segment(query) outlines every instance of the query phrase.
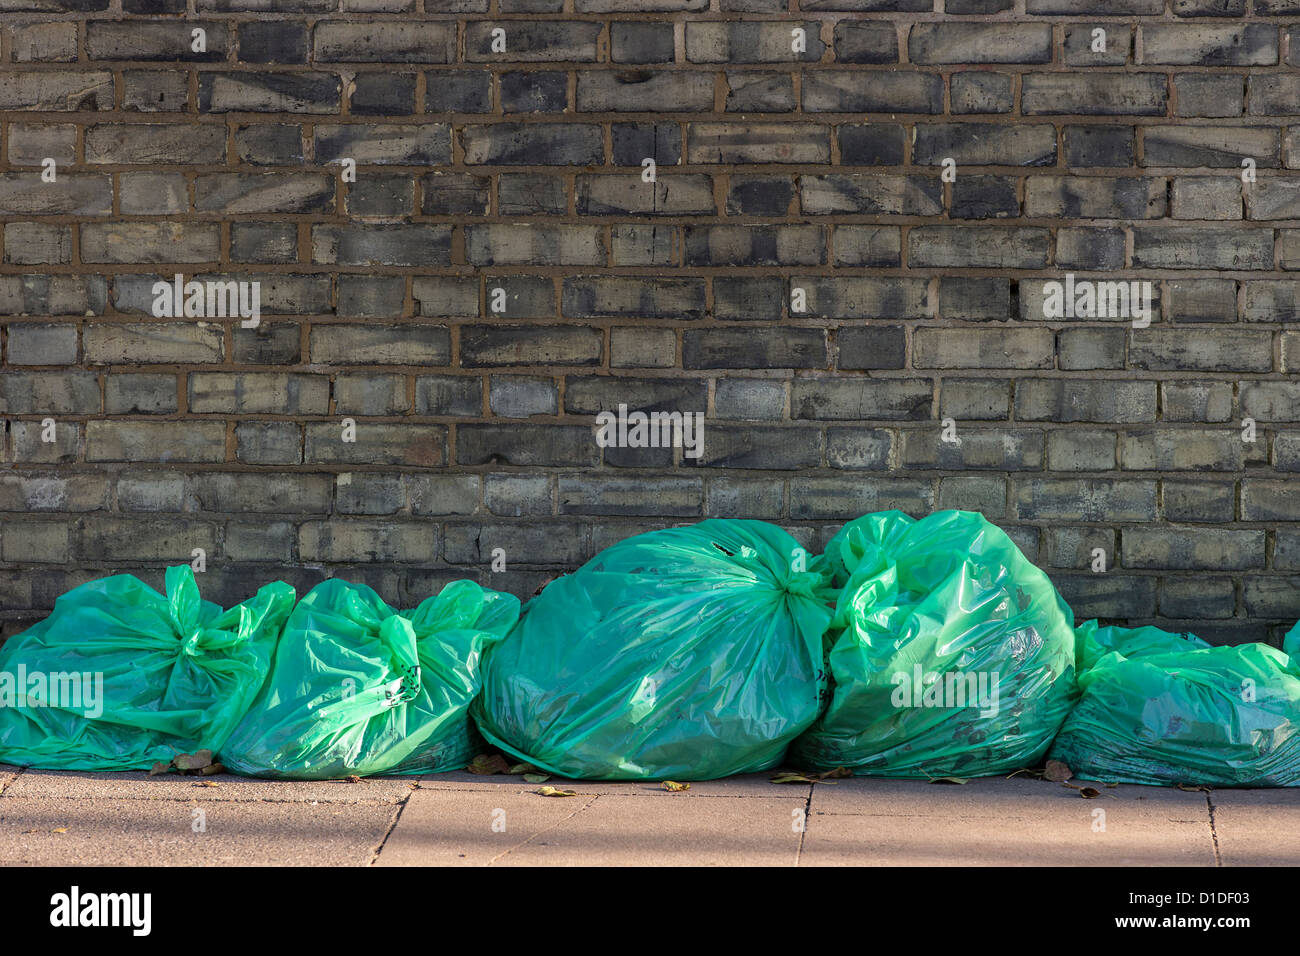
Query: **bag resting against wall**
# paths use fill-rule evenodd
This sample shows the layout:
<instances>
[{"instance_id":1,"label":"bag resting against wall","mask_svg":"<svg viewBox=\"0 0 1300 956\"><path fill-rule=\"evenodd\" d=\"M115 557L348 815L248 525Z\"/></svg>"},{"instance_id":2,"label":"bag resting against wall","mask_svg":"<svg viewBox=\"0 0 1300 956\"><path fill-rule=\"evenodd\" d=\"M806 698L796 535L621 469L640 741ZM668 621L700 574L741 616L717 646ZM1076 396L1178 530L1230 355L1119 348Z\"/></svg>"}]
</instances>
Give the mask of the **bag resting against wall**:
<instances>
[{"instance_id":1,"label":"bag resting against wall","mask_svg":"<svg viewBox=\"0 0 1300 956\"><path fill-rule=\"evenodd\" d=\"M1168 785L1182 783L1223 787L1272 787L1300 785L1300 667L1290 654L1260 643L1215 648L1192 635L1173 634L1154 628L1099 627L1095 620L1078 628L1080 698L1052 747L1051 756L1068 764L1078 777L1099 781ZM1283 645L1294 652L1300 624Z\"/></svg>"},{"instance_id":2,"label":"bag resting against wall","mask_svg":"<svg viewBox=\"0 0 1300 956\"><path fill-rule=\"evenodd\" d=\"M4 643L0 658L0 762L63 770L144 770L179 753L221 748L264 682L279 630L294 603L295 591L288 583L275 582L262 587L254 597L226 611L202 598L189 565L167 568L165 596L130 574L115 575L81 585L59 597L49 617Z\"/></svg>"},{"instance_id":3,"label":"bag resting against wall","mask_svg":"<svg viewBox=\"0 0 1300 956\"><path fill-rule=\"evenodd\" d=\"M412 611L396 612L368 586L330 579L315 587L300 601L286 622L266 685L226 745L217 753L223 764L241 774L278 778L317 779L384 773L409 774L462 769L475 754L478 740L468 717L468 706L480 690L480 660L485 649L504 635L518 619L519 601L514 596L485 589L468 579L451 583Z\"/></svg>"},{"instance_id":4,"label":"bag resting against wall","mask_svg":"<svg viewBox=\"0 0 1300 956\"><path fill-rule=\"evenodd\" d=\"M825 686L821 644L832 600L821 574L804 570L806 554L784 530L759 521L715 520L633 536L603 551L577 571L552 582L527 605L515 630L486 656L484 694L473 706L474 719L488 740L522 760L561 776L597 779L665 778L696 780L770 768L780 762L790 741L816 718Z\"/></svg>"},{"instance_id":5,"label":"bag resting against wall","mask_svg":"<svg viewBox=\"0 0 1300 956\"><path fill-rule=\"evenodd\" d=\"M845 766L857 774L910 777L970 776L992 774L1032 765L1043 755L1067 714L1075 692L1073 616L1045 574L1027 560L1005 533L975 512L939 511L917 521L898 511L871 513L842 527L821 557L841 589L828 640L832 694L828 710L791 748L792 763L821 771Z\"/></svg>"}]
</instances>

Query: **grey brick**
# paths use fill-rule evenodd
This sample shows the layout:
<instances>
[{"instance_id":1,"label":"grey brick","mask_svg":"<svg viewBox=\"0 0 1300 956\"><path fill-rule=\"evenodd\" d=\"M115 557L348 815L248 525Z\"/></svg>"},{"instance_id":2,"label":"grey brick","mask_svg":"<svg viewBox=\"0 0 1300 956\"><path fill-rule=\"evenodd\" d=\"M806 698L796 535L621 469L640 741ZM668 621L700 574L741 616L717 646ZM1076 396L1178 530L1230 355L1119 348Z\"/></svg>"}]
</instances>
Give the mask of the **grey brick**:
<instances>
[{"instance_id":1,"label":"grey brick","mask_svg":"<svg viewBox=\"0 0 1300 956\"><path fill-rule=\"evenodd\" d=\"M929 379L896 380L884 379L829 379L799 378L791 385L791 414L794 419L875 421L894 420L920 421L929 419L931 415L933 384Z\"/></svg>"},{"instance_id":2,"label":"grey brick","mask_svg":"<svg viewBox=\"0 0 1300 956\"><path fill-rule=\"evenodd\" d=\"M822 58L825 47L820 38L820 25L818 21L792 21L746 21L728 22L714 21L686 22L685 27L685 45L687 60L694 63L755 63L816 62ZM801 53L793 53L792 32L796 28L803 29L806 39L806 50Z\"/></svg>"},{"instance_id":3,"label":"grey brick","mask_svg":"<svg viewBox=\"0 0 1300 956\"><path fill-rule=\"evenodd\" d=\"M936 123L917 126L913 153L914 162L920 165L941 165L944 159L952 158L959 165L1053 165L1057 154L1055 128L1048 124Z\"/></svg>"},{"instance_id":4,"label":"grey brick","mask_svg":"<svg viewBox=\"0 0 1300 956\"><path fill-rule=\"evenodd\" d=\"M908 43L909 58L913 63L928 64L1013 63L1041 64L1051 62L1051 28L1048 24L1030 23L1004 23L943 22L937 23L917 23L911 26Z\"/></svg>"},{"instance_id":5,"label":"grey brick","mask_svg":"<svg viewBox=\"0 0 1300 956\"><path fill-rule=\"evenodd\" d=\"M1014 103L1013 78L1010 74L979 71L981 72L956 72L951 75L949 94L952 112L956 114L995 113L1010 113Z\"/></svg>"},{"instance_id":6,"label":"grey brick","mask_svg":"<svg viewBox=\"0 0 1300 956\"><path fill-rule=\"evenodd\" d=\"M1024 75L1022 82L1022 113L1031 114L1129 115L1156 116L1165 115L1168 95L1166 75L1157 73L1044 73Z\"/></svg>"},{"instance_id":7,"label":"grey brick","mask_svg":"<svg viewBox=\"0 0 1300 956\"><path fill-rule=\"evenodd\" d=\"M324 21L316 24L313 30L313 60L318 63L340 62L345 63L448 63L453 61L456 40L454 24L443 22L386 22L354 23Z\"/></svg>"},{"instance_id":8,"label":"grey brick","mask_svg":"<svg viewBox=\"0 0 1300 956\"><path fill-rule=\"evenodd\" d=\"M1148 64L1190 64L1200 66L1258 66L1276 64L1278 60L1278 28L1272 24L1252 23L1227 26L1200 24L1143 24L1140 28L1142 39L1141 62Z\"/></svg>"},{"instance_id":9,"label":"grey brick","mask_svg":"<svg viewBox=\"0 0 1300 956\"><path fill-rule=\"evenodd\" d=\"M1150 126L1143 129L1144 165L1190 167L1204 166L1240 168L1242 158L1253 158L1260 167L1276 167L1279 161L1279 139L1277 130L1257 127Z\"/></svg>"}]
</instances>

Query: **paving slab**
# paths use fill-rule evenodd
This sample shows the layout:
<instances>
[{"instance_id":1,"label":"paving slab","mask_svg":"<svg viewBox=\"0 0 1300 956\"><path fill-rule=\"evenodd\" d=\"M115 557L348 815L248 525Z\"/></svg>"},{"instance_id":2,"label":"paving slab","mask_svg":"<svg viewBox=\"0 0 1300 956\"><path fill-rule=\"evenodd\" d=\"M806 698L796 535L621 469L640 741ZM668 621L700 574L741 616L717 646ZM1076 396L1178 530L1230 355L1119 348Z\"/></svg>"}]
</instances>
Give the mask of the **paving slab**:
<instances>
[{"instance_id":1,"label":"paving slab","mask_svg":"<svg viewBox=\"0 0 1300 956\"><path fill-rule=\"evenodd\" d=\"M576 797L548 797L502 789L495 792L478 789L455 790L443 788L414 791L403 808L376 861L378 866L489 865L518 846L557 826L592 803L597 797L594 793Z\"/></svg>"},{"instance_id":2,"label":"paving slab","mask_svg":"<svg viewBox=\"0 0 1300 956\"><path fill-rule=\"evenodd\" d=\"M1089 813L1060 819L1015 817L944 818L940 816L811 816L800 858L800 865L937 866L1064 866L1106 865L1117 866L1213 866L1217 862L1209 822L1171 821L1162 817L1106 810L1105 831L1093 830L1096 819Z\"/></svg>"},{"instance_id":3,"label":"paving slab","mask_svg":"<svg viewBox=\"0 0 1300 956\"><path fill-rule=\"evenodd\" d=\"M27 798L5 795L0 801L0 864L165 866L172 865L260 865L363 866L371 863L399 807L385 804L270 802L212 803L200 807L198 802L103 799ZM206 829L195 833L199 820Z\"/></svg>"},{"instance_id":4,"label":"paving slab","mask_svg":"<svg viewBox=\"0 0 1300 956\"><path fill-rule=\"evenodd\" d=\"M646 866L792 866L797 864L805 802L798 797L750 798L740 801L713 799L649 800L638 796L598 795L589 806L556 826L527 841L496 861L496 865L568 866L595 865Z\"/></svg>"},{"instance_id":5,"label":"paving slab","mask_svg":"<svg viewBox=\"0 0 1300 956\"><path fill-rule=\"evenodd\" d=\"M981 778L960 786L914 781L856 778L832 788L820 783L814 789L808 830L800 857L801 865L891 865L1005 866L1028 865L1216 865L1216 854L1206 794L1158 788L1122 787L1103 789L1097 798L1083 799L1078 790L1040 780Z\"/></svg>"},{"instance_id":6,"label":"paving slab","mask_svg":"<svg viewBox=\"0 0 1300 956\"><path fill-rule=\"evenodd\" d=\"M151 801L164 800L242 801L360 803L398 803L407 797L415 785L415 777L363 778L358 784L341 781L287 781L254 779L228 774L218 774L206 777L170 774L151 777L145 772L89 772L34 770L29 769L3 790L5 796L46 799L81 799L96 798Z\"/></svg>"},{"instance_id":7,"label":"paving slab","mask_svg":"<svg viewBox=\"0 0 1300 956\"><path fill-rule=\"evenodd\" d=\"M420 789L469 790L528 793L545 784L589 794L660 796L679 798L683 795L693 797L781 797L790 792L806 799L812 787L808 784L773 784L770 779L774 772L744 775L715 780L690 782L690 790L673 792L665 790L661 781L598 781L576 780L553 776L543 784L530 784L517 775L477 775L463 772L423 776L419 780Z\"/></svg>"},{"instance_id":8,"label":"paving slab","mask_svg":"<svg viewBox=\"0 0 1300 956\"><path fill-rule=\"evenodd\" d=\"M1208 806L1205 794L1168 788L1130 786L1096 787L1101 795L1091 800L1082 798L1079 790L1057 783L1029 778L976 777L963 784L934 784L924 781L860 777L816 784L810 809L813 814L883 815L984 817L1037 816L1098 805L1109 809L1118 803L1155 808L1181 820L1208 820Z\"/></svg>"},{"instance_id":9,"label":"paving slab","mask_svg":"<svg viewBox=\"0 0 1300 956\"><path fill-rule=\"evenodd\" d=\"M1225 866L1300 866L1300 792L1290 788L1273 790L1215 790L1210 795L1220 856Z\"/></svg>"}]
</instances>

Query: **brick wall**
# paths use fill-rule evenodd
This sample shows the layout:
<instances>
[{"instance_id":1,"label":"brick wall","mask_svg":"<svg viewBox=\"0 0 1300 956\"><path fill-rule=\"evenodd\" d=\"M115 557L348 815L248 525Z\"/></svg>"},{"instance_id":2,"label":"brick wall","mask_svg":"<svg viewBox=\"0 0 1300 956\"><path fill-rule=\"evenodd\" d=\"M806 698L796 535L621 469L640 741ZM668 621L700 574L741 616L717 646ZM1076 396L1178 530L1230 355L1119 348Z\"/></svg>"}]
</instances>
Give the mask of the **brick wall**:
<instances>
[{"instance_id":1,"label":"brick wall","mask_svg":"<svg viewBox=\"0 0 1300 956\"><path fill-rule=\"evenodd\" d=\"M816 549L843 520L877 508L982 510L1051 573L1079 615L1191 628L1214 641L1274 638L1300 614L1300 504L1288 490L1300 462L1300 333L1288 331L1300 308L1300 72L1300 0L945 0L809 0L54 0L51 0L0 0L0 175L3 467L0 471L0 605L7 634L41 613L62 590L117 569L158 574L203 548L205 593L229 603L276 576L306 587L328 573L366 581L405 606L461 575L522 594L627 534L713 515L776 520ZM707 412L704 450L600 447L594 416L618 408ZM152 286L175 275L260 283L261 320L158 316ZM1151 281L1150 325L1126 317L1049 317L1045 282L1074 279ZM488 567L500 547L508 570Z\"/></svg>"}]
</instances>

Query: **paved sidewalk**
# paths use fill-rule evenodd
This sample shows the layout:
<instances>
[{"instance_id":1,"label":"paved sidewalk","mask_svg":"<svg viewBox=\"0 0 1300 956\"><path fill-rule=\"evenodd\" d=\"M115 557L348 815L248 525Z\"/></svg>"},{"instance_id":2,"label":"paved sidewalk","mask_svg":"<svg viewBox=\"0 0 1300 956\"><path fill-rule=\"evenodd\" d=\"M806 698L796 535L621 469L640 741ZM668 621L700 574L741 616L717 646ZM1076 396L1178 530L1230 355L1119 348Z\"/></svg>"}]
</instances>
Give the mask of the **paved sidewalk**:
<instances>
[{"instance_id":1,"label":"paved sidewalk","mask_svg":"<svg viewBox=\"0 0 1300 956\"><path fill-rule=\"evenodd\" d=\"M357 783L262 781L229 776L195 777L47 772L0 767L0 865L30 864L213 865L231 864L378 865L846 865L1185 865L1300 864L1300 790L1191 792L1121 785L1089 800L1067 787L1038 780L989 778L958 785L871 779L788 785L771 784L767 774L692 784L690 791L671 793L654 784L547 781L545 785L577 791L573 797L545 797L520 778L449 774L418 778L374 778Z\"/></svg>"}]
</instances>

